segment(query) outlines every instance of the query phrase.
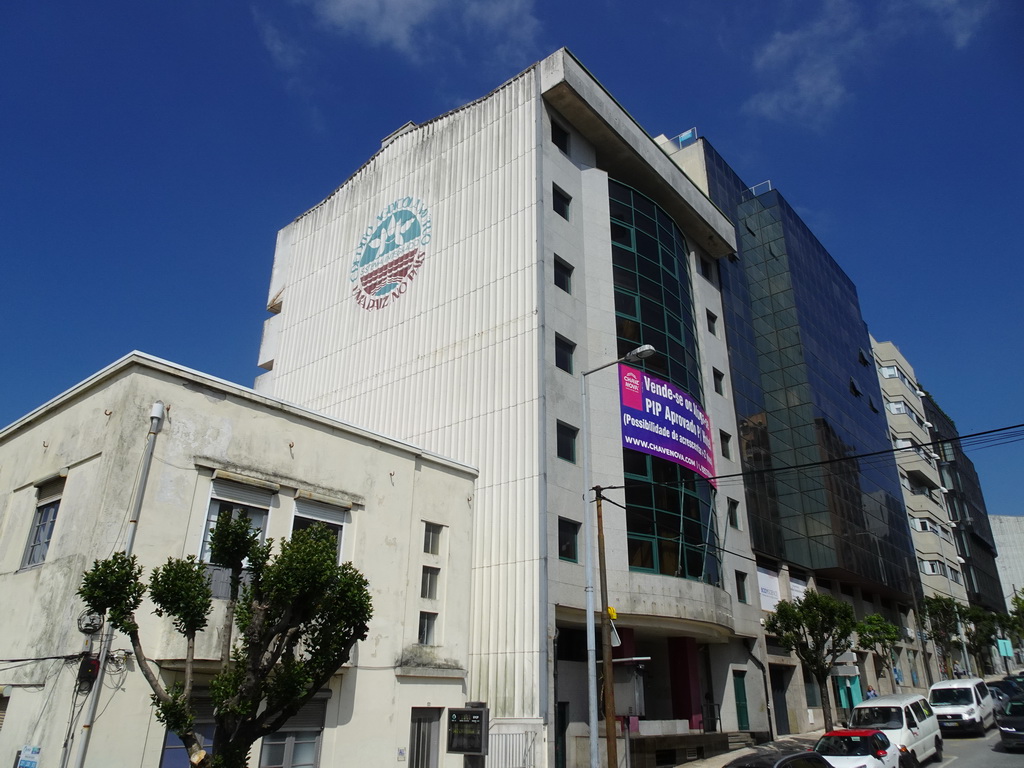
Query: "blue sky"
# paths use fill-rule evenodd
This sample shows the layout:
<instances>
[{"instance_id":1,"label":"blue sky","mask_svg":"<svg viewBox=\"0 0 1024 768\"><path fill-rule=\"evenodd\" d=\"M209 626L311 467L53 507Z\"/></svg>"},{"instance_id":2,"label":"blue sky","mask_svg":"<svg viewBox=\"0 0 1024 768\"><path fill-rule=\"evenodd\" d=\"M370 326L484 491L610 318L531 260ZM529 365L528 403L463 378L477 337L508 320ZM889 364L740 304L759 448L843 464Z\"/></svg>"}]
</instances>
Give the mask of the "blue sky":
<instances>
[{"instance_id":1,"label":"blue sky","mask_svg":"<svg viewBox=\"0 0 1024 768\"><path fill-rule=\"evenodd\" d=\"M41 1L8 4L0 16L0 259L3 378L0 387L0 425L8 423L134 348L250 386L253 381L276 231L329 194L377 149L382 138L409 120L422 122L480 96L561 46L568 46L652 136L699 128L750 185L771 179L859 286L864 316L876 338L895 341L963 434L1022 423L1021 238L1013 222L1024 208L1024 164L1017 134L1024 123L1024 6L1015 0L674 0L670 2L381 0L136 3L114 0L99 6ZM973 451L991 513L1023 513L1014 482L1024 465L1024 448L1019 443Z\"/></svg>"}]
</instances>

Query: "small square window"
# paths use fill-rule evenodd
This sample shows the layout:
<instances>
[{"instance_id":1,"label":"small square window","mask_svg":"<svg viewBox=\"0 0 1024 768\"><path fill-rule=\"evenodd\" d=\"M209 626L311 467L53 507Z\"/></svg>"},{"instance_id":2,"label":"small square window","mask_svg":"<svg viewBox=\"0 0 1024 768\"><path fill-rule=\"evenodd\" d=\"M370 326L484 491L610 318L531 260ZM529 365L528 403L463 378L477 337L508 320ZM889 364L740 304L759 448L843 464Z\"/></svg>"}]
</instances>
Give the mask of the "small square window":
<instances>
[{"instance_id":1,"label":"small square window","mask_svg":"<svg viewBox=\"0 0 1024 768\"><path fill-rule=\"evenodd\" d=\"M572 562L578 562L578 536L580 524L572 520L562 518L558 518L558 550L560 559Z\"/></svg>"},{"instance_id":2,"label":"small square window","mask_svg":"<svg viewBox=\"0 0 1024 768\"><path fill-rule=\"evenodd\" d=\"M551 135L552 143L560 150L567 155L569 154L570 144L570 134L563 126L554 120L551 120Z\"/></svg>"},{"instance_id":3,"label":"small square window","mask_svg":"<svg viewBox=\"0 0 1024 768\"><path fill-rule=\"evenodd\" d=\"M739 505L739 501L732 498L727 498L727 516L730 527L737 529L739 528L739 517L738 513Z\"/></svg>"},{"instance_id":4,"label":"small square window","mask_svg":"<svg viewBox=\"0 0 1024 768\"><path fill-rule=\"evenodd\" d=\"M713 335L717 336L717 327L718 317L709 310L706 311L707 327L708 331Z\"/></svg>"},{"instance_id":5,"label":"small square window","mask_svg":"<svg viewBox=\"0 0 1024 768\"><path fill-rule=\"evenodd\" d=\"M724 380L725 376L723 372L713 368L713 382L714 390L717 394L724 395Z\"/></svg>"},{"instance_id":6,"label":"small square window","mask_svg":"<svg viewBox=\"0 0 1024 768\"><path fill-rule=\"evenodd\" d=\"M555 363L558 368L569 373L573 373L573 357L576 344L557 334L555 340Z\"/></svg>"},{"instance_id":7,"label":"small square window","mask_svg":"<svg viewBox=\"0 0 1024 768\"><path fill-rule=\"evenodd\" d=\"M572 283L572 275L575 268L556 255L554 261L554 284L567 293L571 293Z\"/></svg>"},{"instance_id":8,"label":"small square window","mask_svg":"<svg viewBox=\"0 0 1024 768\"><path fill-rule=\"evenodd\" d=\"M570 211L571 197L566 193L556 186L552 184L552 206L555 213L567 220L570 218Z\"/></svg>"},{"instance_id":9,"label":"small square window","mask_svg":"<svg viewBox=\"0 0 1024 768\"><path fill-rule=\"evenodd\" d=\"M424 566L422 570L421 589L421 598L432 600L437 599L437 591L440 569L434 567Z\"/></svg>"},{"instance_id":10,"label":"small square window","mask_svg":"<svg viewBox=\"0 0 1024 768\"><path fill-rule=\"evenodd\" d=\"M558 422L556 432L557 436L556 443L556 449L558 458L575 463L576 461L576 438L578 433L578 429L562 422Z\"/></svg>"},{"instance_id":11,"label":"small square window","mask_svg":"<svg viewBox=\"0 0 1024 768\"><path fill-rule=\"evenodd\" d=\"M435 636L436 622L438 614L431 612L420 612L419 617L418 643L422 645L436 645Z\"/></svg>"},{"instance_id":12,"label":"small square window","mask_svg":"<svg viewBox=\"0 0 1024 768\"><path fill-rule=\"evenodd\" d=\"M731 458L731 435L723 431L720 431L720 443L722 456L725 458Z\"/></svg>"},{"instance_id":13,"label":"small square window","mask_svg":"<svg viewBox=\"0 0 1024 768\"><path fill-rule=\"evenodd\" d=\"M737 601L744 604L748 603L748 598L747 594L746 581L747 576L744 572L736 571L735 575L736 593Z\"/></svg>"},{"instance_id":14,"label":"small square window","mask_svg":"<svg viewBox=\"0 0 1024 768\"><path fill-rule=\"evenodd\" d=\"M442 525L426 522L424 530L424 553L435 555L440 554L440 542L442 529Z\"/></svg>"},{"instance_id":15,"label":"small square window","mask_svg":"<svg viewBox=\"0 0 1024 768\"><path fill-rule=\"evenodd\" d=\"M710 281L714 281L714 265L712 261L704 257L700 257L700 267L701 275L706 279Z\"/></svg>"}]
</instances>

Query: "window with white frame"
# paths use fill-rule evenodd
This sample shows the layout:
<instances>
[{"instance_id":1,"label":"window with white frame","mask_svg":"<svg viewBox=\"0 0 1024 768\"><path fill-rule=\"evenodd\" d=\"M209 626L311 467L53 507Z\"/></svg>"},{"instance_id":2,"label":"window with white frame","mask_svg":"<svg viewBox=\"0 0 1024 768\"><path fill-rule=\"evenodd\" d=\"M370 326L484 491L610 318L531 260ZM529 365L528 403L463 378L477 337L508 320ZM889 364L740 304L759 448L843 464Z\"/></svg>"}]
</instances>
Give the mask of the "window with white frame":
<instances>
[{"instance_id":1,"label":"window with white frame","mask_svg":"<svg viewBox=\"0 0 1024 768\"><path fill-rule=\"evenodd\" d=\"M309 528L315 524L319 524L331 530L335 535L337 542L338 563L342 563L343 558L344 528L351 522L351 518L349 509L336 505L329 504L302 497L295 497L295 509L292 525L292 532Z\"/></svg>"},{"instance_id":2,"label":"window with white frame","mask_svg":"<svg viewBox=\"0 0 1024 768\"><path fill-rule=\"evenodd\" d=\"M29 536L23 558L22 567L27 568L44 562L51 542L64 488L65 481L62 476L37 485L36 496L36 504Z\"/></svg>"},{"instance_id":3,"label":"window with white frame","mask_svg":"<svg viewBox=\"0 0 1024 768\"><path fill-rule=\"evenodd\" d=\"M318 768L321 744L321 737L325 722L326 700L318 694L284 724L280 730L263 738L260 753L259 768Z\"/></svg>"},{"instance_id":4,"label":"window with white frame","mask_svg":"<svg viewBox=\"0 0 1024 768\"><path fill-rule=\"evenodd\" d=\"M422 645L436 645L436 624L438 614L434 612L420 611L419 618L418 637L417 642Z\"/></svg>"},{"instance_id":5,"label":"window with white frame","mask_svg":"<svg viewBox=\"0 0 1024 768\"><path fill-rule=\"evenodd\" d=\"M221 514L237 517L243 516L249 519L251 528L259 531L259 542L264 542L270 507L275 491L267 488L228 481L215 478L212 485L211 498L199 559L208 564L210 560L210 537ZM228 568L209 565L208 569L211 579L211 587L215 598L228 598L230 594L230 572Z\"/></svg>"},{"instance_id":6,"label":"window with white frame","mask_svg":"<svg viewBox=\"0 0 1024 768\"><path fill-rule=\"evenodd\" d=\"M437 555L440 553L441 537L443 526L429 522L424 522L424 544L423 551L427 554Z\"/></svg>"},{"instance_id":7,"label":"window with white frame","mask_svg":"<svg viewBox=\"0 0 1024 768\"><path fill-rule=\"evenodd\" d=\"M423 566L421 578L421 598L432 600L436 600L438 593L438 583L440 575L440 568L429 566Z\"/></svg>"}]
</instances>

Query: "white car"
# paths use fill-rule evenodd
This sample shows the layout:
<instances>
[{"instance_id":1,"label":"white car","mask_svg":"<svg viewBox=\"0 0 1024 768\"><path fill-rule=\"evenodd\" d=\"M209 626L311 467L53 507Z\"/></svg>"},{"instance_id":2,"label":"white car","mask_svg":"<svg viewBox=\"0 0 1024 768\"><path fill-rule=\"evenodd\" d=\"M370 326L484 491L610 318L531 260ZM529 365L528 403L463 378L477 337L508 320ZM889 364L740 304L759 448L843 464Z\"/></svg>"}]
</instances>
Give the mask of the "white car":
<instances>
[{"instance_id":1,"label":"white car","mask_svg":"<svg viewBox=\"0 0 1024 768\"><path fill-rule=\"evenodd\" d=\"M885 733L876 729L843 729L826 732L816 743L814 751L820 754L835 768L899 768L900 752L896 746L892 745Z\"/></svg>"}]
</instances>

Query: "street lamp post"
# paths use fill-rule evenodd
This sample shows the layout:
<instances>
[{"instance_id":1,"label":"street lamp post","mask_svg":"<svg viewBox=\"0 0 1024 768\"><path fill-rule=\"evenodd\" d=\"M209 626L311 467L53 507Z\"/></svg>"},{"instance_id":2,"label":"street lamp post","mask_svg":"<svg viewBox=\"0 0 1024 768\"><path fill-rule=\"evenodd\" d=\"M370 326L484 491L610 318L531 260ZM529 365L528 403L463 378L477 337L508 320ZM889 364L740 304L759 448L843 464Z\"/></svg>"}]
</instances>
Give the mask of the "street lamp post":
<instances>
[{"instance_id":1,"label":"street lamp post","mask_svg":"<svg viewBox=\"0 0 1024 768\"><path fill-rule=\"evenodd\" d=\"M622 362L634 363L655 354L655 348L650 345L643 345L629 352L625 356L584 372L580 375L580 398L582 410L581 442L583 457L583 515L586 627L588 686L588 712L590 768L599 768L599 756L597 720L598 707L597 701L596 632L594 609L593 527L589 496L591 490L589 436L589 409L587 399L587 377L597 372ZM612 725L606 722L606 728Z\"/></svg>"}]
</instances>

